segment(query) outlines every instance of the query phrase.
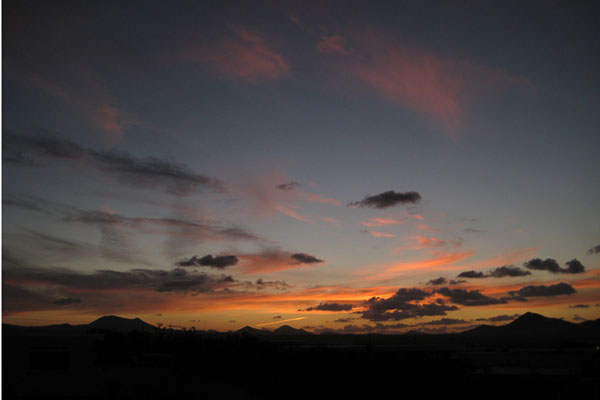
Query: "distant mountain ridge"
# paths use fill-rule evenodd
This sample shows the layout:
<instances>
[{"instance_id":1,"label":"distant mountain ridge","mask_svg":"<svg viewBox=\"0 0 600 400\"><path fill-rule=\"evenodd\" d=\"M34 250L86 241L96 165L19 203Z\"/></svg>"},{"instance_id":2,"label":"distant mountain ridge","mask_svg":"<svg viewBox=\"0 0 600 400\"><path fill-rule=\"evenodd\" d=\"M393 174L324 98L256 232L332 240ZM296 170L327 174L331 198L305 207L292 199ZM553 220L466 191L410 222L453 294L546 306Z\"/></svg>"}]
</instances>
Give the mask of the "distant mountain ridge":
<instances>
[{"instance_id":1,"label":"distant mountain ridge","mask_svg":"<svg viewBox=\"0 0 600 400\"><path fill-rule=\"evenodd\" d=\"M586 321L579 323L574 323L555 318L549 318L539 314L527 312L508 324L499 326L483 325L460 333L429 335L425 336L445 336L459 338L468 342L495 343L511 342L528 343L553 343L574 341L597 342L600 337L600 319ZM3 324L3 334L11 335L30 334L69 335L77 335L92 332L111 332L127 333L135 331L151 333L159 332L160 329L138 318L130 319L112 315L101 317L88 324L75 325L61 324L31 327ZM319 336L302 329L294 328L288 325L283 325L273 331L246 326L232 333L255 335L274 338L280 336L295 336L302 337ZM407 337L425 335L420 332L410 331L403 334L390 336Z\"/></svg>"},{"instance_id":2,"label":"distant mountain ridge","mask_svg":"<svg viewBox=\"0 0 600 400\"><path fill-rule=\"evenodd\" d=\"M40 326L22 326L6 324L2 325L3 329L3 333L14 334L30 333L49 334L81 334L92 331L109 331L123 333L127 333L135 331L154 333L158 331L157 327L147 323L139 318L130 319L112 315L101 317L88 324L72 325L67 323L63 324Z\"/></svg>"},{"instance_id":3,"label":"distant mountain ridge","mask_svg":"<svg viewBox=\"0 0 600 400\"><path fill-rule=\"evenodd\" d=\"M473 329L459 333L458 335L475 339L503 341L555 342L566 341L594 341L600 339L600 319L575 323L556 318L551 318L535 313L527 312L508 324L500 326L481 325Z\"/></svg>"},{"instance_id":4,"label":"distant mountain ridge","mask_svg":"<svg viewBox=\"0 0 600 400\"><path fill-rule=\"evenodd\" d=\"M288 325L284 325L272 331L270 330L253 328L249 326L246 326L236 331L236 333L245 333L257 335L312 335L314 334L303 329L294 328Z\"/></svg>"}]
</instances>

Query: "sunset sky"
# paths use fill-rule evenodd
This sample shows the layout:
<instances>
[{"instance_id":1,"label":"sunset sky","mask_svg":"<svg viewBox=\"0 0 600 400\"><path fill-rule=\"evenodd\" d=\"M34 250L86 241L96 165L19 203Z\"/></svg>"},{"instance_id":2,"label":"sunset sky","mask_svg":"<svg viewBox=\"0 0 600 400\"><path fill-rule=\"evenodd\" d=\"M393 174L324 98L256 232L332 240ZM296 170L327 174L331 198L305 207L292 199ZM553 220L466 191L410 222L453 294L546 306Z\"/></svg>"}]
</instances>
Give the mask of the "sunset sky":
<instances>
[{"instance_id":1,"label":"sunset sky","mask_svg":"<svg viewBox=\"0 0 600 400\"><path fill-rule=\"evenodd\" d=\"M286 324L311 331L370 332L450 332L481 324L504 324L527 310L576 322L600 317L600 73L600 8L596 2L516 2L214 1L11 1L3 1L2 82L2 322L24 325L89 322L105 314L139 317L150 323L226 331L248 326L274 328Z\"/></svg>"}]
</instances>

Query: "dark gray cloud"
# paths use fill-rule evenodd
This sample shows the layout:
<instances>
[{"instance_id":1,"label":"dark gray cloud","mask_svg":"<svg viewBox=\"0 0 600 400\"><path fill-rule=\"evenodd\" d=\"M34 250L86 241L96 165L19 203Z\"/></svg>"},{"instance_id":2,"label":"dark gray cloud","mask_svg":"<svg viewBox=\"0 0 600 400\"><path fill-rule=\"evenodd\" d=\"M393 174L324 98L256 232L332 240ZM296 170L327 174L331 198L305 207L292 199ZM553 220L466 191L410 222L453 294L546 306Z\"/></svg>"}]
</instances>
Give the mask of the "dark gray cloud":
<instances>
[{"instance_id":1,"label":"dark gray cloud","mask_svg":"<svg viewBox=\"0 0 600 400\"><path fill-rule=\"evenodd\" d=\"M600 254L600 244L589 249L587 252L588 255L596 254Z\"/></svg>"},{"instance_id":2,"label":"dark gray cloud","mask_svg":"<svg viewBox=\"0 0 600 400\"><path fill-rule=\"evenodd\" d=\"M42 212L53 216L66 223L81 223L95 226L101 229L105 227L103 233L110 234L112 232L118 235L113 240L118 241L124 238L113 230L119 227L134 229L144 233L160 233L175 237L197 240L261 240L258 236L241 227L228 227L220 225L217 221L208 219L202 220L189 220L174 218L145 218L124 216L119 214L105 211L83 210L70 206L56 203L43 199L30 196L5 195L3 197L3 205L23 208L29 210Z\"/></svg>"},{"instance_id":3,"label":"dark gray cloud","mask_svg":"<svg viewBox=\"0 0 600 400\"><path fill-rule=\"evenodd\" d=\"M10 284L5 281L5 274L3 271L2 291L2 313L41 310L46 310L55 308L57 307L53 304L56 298L46 293L40 293L14 284ZM6 268L3 265L3 270Z\"/></svg>"},{"instance_id":4,"label":"dark gray cloud","mask_svg":"<svg viewBox=\"0 0 600 400\"><path fill-rule=\"evenodd\" d=\"M266 281L259 277L254 284L248 282L248 286L254 287L259 290L267 288L272 288L278 290L285 290L295 287L289 284L282 280Z\"/></svg>"},{"instance_id":5,"label":"dark gray cloud","mask_svg":"<svg viewBox=\"0 0 600 400\"><path fill-rule=\"evenodd\" d=\"M435 285L433 286L440 285L444 285L448 283L448 281L447 279L443 277L438 277L440 278L433 279L427 282L427 285Z\"/></svg>"},{"instance_id":6,"label":"dark gray cloud","mask_svg":"<svg viewBox=\"0 0 600 400\"><path fill-rule=\"evenodd\" d=\"M488 274L491 277L501 278L502 277L517 277L530 275L531 273L528 271L512 265L502 266L491 270Z\"/></svg>"},{"instance_id":7,"label":"dark gray cloud","mask_svg":"<svg viewBox=\"0 0 600 400\"><path fill-rule=\"evenodd\" d=\"M76 240L72 240L32 230L23 227L16 232L5 233L3 237L5 243L13 249L26 249L29 254L42 254L38 257L46 259L50 258L64 260L71 258L77 259L95 257L100 255L100 249L95 245Z\"/></svg>"},{"instance_id":8,"label":"dark gray cloud","mask_svg":"<svg viewBox=\"0 0 600 400\"><path fill-rule=\"evenodd\" d=\"M480 271L475 271L471 270L469 271L465 271L460 273L457 277L462 278L482 278L486 277L484 273Z\"/></svg>"},{"instance_id":9,"label":"dark gray cloud","mask_svg":"<svg viewBox=\"0 0 600 400\"><path fill-rule=\"evenodd\" d=\"M495 268L487 272L477 271L469 270L471 271L465 271L459 274L458 277L475 279L478 278L485 278L492 277L496 278L509 277L517 277L530 275L531 273L528 271L512 265L508 265Z\"/></svg>"},{"instance_id":10,"label":"dark gray cloud","mask_svg":"<svg viewBox=\"0 0 600 400\"><path fill-rule=\"evenodd\" d=\"M353 306L350 304L328 303L320 303L320 304L314 307L310 307L306 308L306 311L332 311L336 312L343 311L348 311L352 310Z\"/></svg>"},{"instance_id":11,"label":"dark gray cloud","mask_svg":"<svg viewBox=\"0 0 600 400\"><path fill-rule=\"evenodd\" d=\"M352 202L348 205L352 206L367 207L381 209L388 208L400 204L413 204L419 202L421 199L421 195L416 191L404 192L387 191L370 197L370 194L360 201Z\"/></svg>"},{"instance_id":12,"label":"dark gray cloud","mask_svg":"<svg viewBox=\"0 0 600 400\"><path fill-rule=\"evenodd\" d=\"M34 211L41 212L47 214L54 214L51 203L47 201L31 196L20 196L4 192L2 196L2 202L3 206L15 207L30 211Z\"/></svg>"},{"instance_id":13,"label":"dark gray cloud","mask_svg":"<svg viewBox=\"0 0 600 400\"><path fill-rule=\"evenodd\" d=\"M277 185L276 184L276 188L284 191L288 191L293 190L301 186L299 182L295 181L289 181L291 182L284 183Z\"/></svg>"},{"instance_id":14,"label":"dark gray cloud","mask_svg":"<svg viewBox=\"0 0 600 400\"><path fill-rule=\"evenodd\" d=\"M577 259L573 259L573 260L566 262L567 268L562 270L563 273L567 273L576 274L585 272L585 268Z\"/></svg>"},{"instance_id":15,"label":"dark gray cloud","mask_svg":"<svg viewBox=\"0 0 600 400\"><path fill-rule=\"evenodd\" d=\"M291 258L295 260L297 264L304 264L321 263L324 261L316 257L305 253L293 253L292 255L291 253Z\"/></svg>"},{"instance_id":16,"label":"dark gray cloud","mask_svg":"<svg viewBox=\"0 0 600 400\"><path fill-rule=\"evenodd\" d=\"M469 227L467 227L462 230L466 233L479 233L483 232L481 230Z\"/></svg>"},{"instance_id":17,"label":"dark gray cloud","mask_svg":"<svg viewBox=\"0 0 600 400\"><path fill-rule=\"evenodd\" d=\"M185 196L189 195L199 188L207 188L217 191L224 191L223 184L219 180L193 172L190 168L183 164L154 157L147 157L141 158L132 156L126 152L104 151L88 151L89 156L96 164L99 169L111 174L122 182L135 187L152 189L159 188L168 193L177 196Z\"/></svg>"},{"instance_id":18,"label":"dark gray cloud","mask_svg":"<svg viewBox=\"0 0 600 400\"><path fill-rule=\"evenodd\" d=\"M178 266L184 267L197 266L205 266L218 269L223 269L229 266L237 265L239 259L233 255L228 255L218 256L206 255L206 256L199 258L196 256L191 257L190 259L180 261L175 264Z\"/></svg>"},{"instance_id":19,"label":"dark gray cloud","mask_svg":"<svg viewBox=\"0 0 600 400\"><path fill-rule=\"evenodd\" d=\"M118 180L133 187L149 189L157 188L175 196L188 196L199 188L206 188L216 191L224 191L223 184L217 179L196 173L184 164L155 157L136 157L122 151L100 151L84 147L70 140L53 133L38 129L34 134L16 134L12 132L8 132L3 135L3 160L15 164L32 166L42 164L37 160L59 160L73 162L82 162L82 166L90 166L114 177Z\"/></svg>"},{"instance_id":20,"label":"dark gray cloud","mask_svg":"<svg viewBox=\"0 0 600 400\"><path fill-rule=\"evenodd\" d=\"M499 299L487 296L483 294L478 290L469 290L443 287L435 290L436 293L439 293L449 298L449 302L466 306L478 306L496 304L503 304L507 302L507 299L503 298Z\"/></svg>"},{"instance_id":21,"label":"dark gray cloud","mask_svg":"<svg viewBox=\"0 0 600 400\"><path fill-rule=\"evenodd\" d=\"M203 293L230 286L236 282L231 276L224 275L218 276L211 276L203 273L189 272L182 268L176 268L172 270L133 269L126 271L104 270L97 270L91 273L84 273L62 268L44 268L26 265L17 261L5 263L3 270L3 278L17 283L22 282L33 282L57 285L67 289L85 289L92 290L115 289L146 288L161 292L182 292Z\"/></svg>"},{"instance_id":22,"label":"dark gray cloud","mask_svg":"<svg viewBox=\"0 0 600 400\"><path fill-rule=\"evenodd\" d=\"M539 258L535 258L528 261L523 264L526 268L534 270L545 270L554 273L560 273L561 269L559 265L556 260L547 258L548 259L543 260Z\"/></svg>"},{"instance_id":23,"label":"dark gray cloud","mask_svg":"<svg viewBox=\"0 0 600 400\"><path fill-rule=\"evenodd\" d=\"M470 322L462 319L445 318L441 318L441 319L421 323L420 325L427 326L441 326L448 325L465 324Z\"/></svg>"},{"instance_id":24,"label":"dark gray cloud","mask_svg":"<svg viewBox=\"0 0 600 400\"><path fill-rule=\"evenodd\" d=\"M395 331L409 327L411 326L406 324L401 323L391 324L386 324L378 323L374 325L365 324L361 325L350 324L345 326L341 329L334 329L321 326L314 329L314 333L324 333L347 334L381 333L390 333L390 331Z\"/></svg>"},{"instance_id":25,"label":"dark gray cloud","mask_svg":"<svg viewBox=\"0 0 600 400\"><path fill-rule=\"evenodd\" d=\"M517 291L511 291L510 294L514 296L523 297L546 297L562 295L570 295L576 293L576 290L570 285L566 283L559 283L552 285L547 286L545 285L538 285L540 286L532 285L526 286Z\"/></svg>"},{"instance_id":26,"label":"dark gray cloud","mask_svg":"<svg viewBox=\"0 0 600 400\"><path fill-rule=\"evenodd\" d=\"M273 319L282 319L282 316L280 315L276 315L278 316L273 316Z\"/></svg>"},{"instance_id":27,"label":"dark gray cloud","mask_svg":"<svg viewBox=\"0 0 600 400\"><path fill-rule=\"evenodd\" d=\"M6 165L14 165L22 167L38 167L42 165L39 162L31 157L31 156L20 151L15 151L15 152L3 154L2 161Z\"/></svg>"},{"instance_id":28,"label":"dark gray cloud","mask_svg":"<svg viewBox=\"0 0 600 400\"><path fill-rule=\"evenodd\" d=\"M60 306L64 306L82 302L80 301L82 300L78 298L74 298L68 297L66 298L62 298L55 301L53 303Z\"/></svg>"},{"instance_id":29,"label":"dark gray cloud","mask_svg":"<svg viewBox=\"0 0 600 400\"><path fill-rule=\"evenodd\" d=\"M191 258L187 259L181 260L175 263L176 266L183 267L192 267L197 266L198 258L197 256L192 256Z\"/></svg>"},{"instance_id":30,"label":"dark gray cloud","mask_svg":"<svg viewBox=\"0 0 600 400\"><path fill-rule=\"evenodd\" d=\"M57 134L57 133L42 129L36 129L34 134L17 134L12 131L5 131L3 134L3 156L6 155L20 154L34 159L35 156L42 158L54 158L68 160L77 160L83 158L87 152L85 148L76 143Z\"/></svg>"},{"instance_id":31,"label":"dark gray cloud","mask_svg":"<svg viewBox=\"0 0 600 400\"><path fill-rule=\"evenodd\" d=\"M366 301L367 310L361 312L362 318L374 321L380 321L393 320L397 321L405 319L426 316L446 315L446 311L450 311L458 309L456 306L447 305L443 300L439 299L431 303L419 304L413 303L417 301L422 301L429 297L435 293L416 288L400 288L394 295L386 299L384 298L374 297Z\"/></svg>"},{"instance_id":32,"label":"dark gray cloud","mask_svg":"<svg viewBox=\"0 0 600 400\"><path fill-rule=\"evenodd\" d=\"M569 308L589 308L589 305L587 304L578 304L574 305L570 305Z\"/></svg>"},{"instance_id":33,"label":"dark gray cloud","mask_svg":"<svg viewBox=\"0 0 600 400\"><path fill-rule=\"evenodd\" d=\"M456 285L467 282L464 280L449 280L445 278L441 277L434 279L427 282L427 285L435 286L444 285Z\"/></svg>"},{"instance_id":34,"label":"dark gray cloud","mask_svg":"<svg viewBox=\"0 0 600 400\"><path fill-rule=\"evenodd\" d=\"M439 316L446 315L446 311L453 311L459 308L455 306L446 304L446 303L440 300L433 303L419 304L407 303L402 310L398 310L383 312L375 310L367 310L361 313L363 318L372 321L398 321L410 318L417 318L425 316Z\"/></svg>"},{"instance_id":35,"label":"dark gray cloud","mask_svg":"<svg viewBox=\"0 0 600 400\"><path fill-rule=\"evenodd\" d=\"M400 288L394 295L387 299L377 297L373 297L366 302L370 311L385 312L383 311L398 309L405 309L415 304L409 302L416 301L421 301L432 295L432 292L427 291L417 288Z\"/></svg>"},{"instance_id":36,"label":"dark gray cloud","mask_svg":"<svg viewBox=\"0 0 600 400\"><path fill-rule=\"evenodd\" d=\"M208 220L198 220L194 221L172 218L144 218L123 216L118 214L99 211L87 211L79 210L66 216L62 221L69 222L77 222L91 225L100 226L110 225L113 226L122 226L135 229L146 232L148 227L152 227L154 232L158 232L177 237L189 238L199 240L255 240L259 238L241 227L225 227L219 226L216 222Z\"/></svg>"},{"instance_id":37,"label":"dark gray cloud","mask_svg":"<svg viewBox=\"0 0 600 400\"><path fill-rule=\"evenodd\" d=\"M515 319L520 315L518 314L510 315L502 314L504 315L493 316L495 317L483 318L478 318L474 321L483 321L498 322L511 321Z\"/></svg>"},{"instance_id":38,"label":"dark gray cloud","mask_svg":"<svg viewBox=\"0 0 600 400\"><path fill-rule=\"evenodd\" d=\"M367 324L363 324L362 326L351 324L345 326L341 329L324 328L320 330L315 330L315 333L331 333L352 334L356 334L371 333L375 331L375 327Z\"/></svg>"},{"instance_id":39,"label":"dark gray cloud","mask_svg":"<svg viewBox=\"0 0 600 400\"><path fill-rule=\"evenodd\" d=\"M334 322L339 323L349 323L354 320L356 319L354 318L341 318L334 320Z\"/></svg>"},{"instance_id":40,"label":"dark gray cloud","mask_svg":"<svg viewBox=\"0 0 600 400\"><path fill-rule=\"evenodd\" d=\"M585 272L585 268L578 260L574 259L566 263L567 268L561 268L557 262L553 259L549 259L542 260L539 258L535 258L524 263L524 266L529 269L536 270L545 270L555 274L561 273L568 274L574 274L581 273Z\"/></svg>"}]
</instances>

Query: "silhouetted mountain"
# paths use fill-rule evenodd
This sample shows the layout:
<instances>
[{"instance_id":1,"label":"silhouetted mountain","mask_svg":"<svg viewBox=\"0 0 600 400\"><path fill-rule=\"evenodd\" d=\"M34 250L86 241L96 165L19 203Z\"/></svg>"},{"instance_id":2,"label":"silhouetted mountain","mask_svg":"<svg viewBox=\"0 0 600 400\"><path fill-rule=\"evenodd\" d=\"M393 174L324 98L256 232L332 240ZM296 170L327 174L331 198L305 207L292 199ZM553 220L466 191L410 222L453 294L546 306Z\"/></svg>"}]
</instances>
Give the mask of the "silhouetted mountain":
<instances>
[{"instance_id":1,"label":"silhouetted mountain","mask_svg":"<svg viewBox=\"0 0 600 400\"><path fill-rule=\"evenodd\" d=\"M576 324L559 319L546 317L535 313L527 312L505 326L506 329L519 330L536 330L559 329L569 329L578 324Z\"/></svg>"},{"instance_id":2,"label":"silhouetted mountain","mask_svg":"<svg viewBox=\"0 0 600 400\"><path fill-rule=\"evenodd\" d=\"M246 326L236 331L236 333L245 333L257 335L263 335L267 334L268 335L273 333L270 330L260 329L253 328L249 326Z\"/></svg>"},{"instance_id":3,"label":"silhouetted mountain","mask_svg":"<svg viewBox=\"0 0 600 400\"><path fill-rule=\"evenodd\" d=\"M88 329L88 325L84 324L80 325L73 325L64 323L66 324L60 324L41 326L21 326L6 324L2 324L3 334L32 334L30 333L41 334L62 335L79 334L83 333Z\"/></svg>"},{"instance_id":4,"label":"silhouetted mountain","mask_svg":"<svg viewBox=\"0 0 600 400\"><path fill-rule=\"evenodd\" d=\"M578 324L555 318L550 318L534 313L528 312L506 325L500 326L496 326L482 325L457 335L496 343L511 344L524 343L544 345L564 343L565 342L584 342L597 341L600 336L600 319L592 321L587 321Z\"/></svg>"},{"instance_id":5,"label":"silhouetted mountain","mask_svg":"<svg viewBox=\"0 0 600 400\"><path fill-rule=\"evenodd\" d=\"M159 329L149 324L138 318L133 319L129 319L116 316L104 316L89 324L88 327L91 329L105 330L118 332L122 333L126 333L134 331L147 332L154 332Z\"/></svg>"},{"instance_id":6,"label":"silhouetted mountain","mask_svg":"<svg viewBox=\"0 0 600 400\"><path fill-rule=\"evenodd\" d=\"M410 330L406 332L405 331L404 335L426 335L427 333L421 331L415 330Z\"/></svg>"},{"instance_id":7,"label":"silhouetted mountain","mask_svg":"<svg viewBox=\"0 0 600 400\"><path fill-rule=\"evenodd\" d=\"M306 331L302 329L297 329L292 327L288 325L284 325L280 327L273 331L274 334L283 335L313 335L313 333Z\"/></svg>"},{"instance_id":8,"label":"silhouetted mountain","mask_svg":"<svg viewBox=\"0 0 600 400\"><path fill-rule=\"evenodd\" d=\"M600 331L600 318L595 320L591 320L585 321L580 323L579 326L584 327L587 329L592 329Z\"/></svg>"}]
</instances>

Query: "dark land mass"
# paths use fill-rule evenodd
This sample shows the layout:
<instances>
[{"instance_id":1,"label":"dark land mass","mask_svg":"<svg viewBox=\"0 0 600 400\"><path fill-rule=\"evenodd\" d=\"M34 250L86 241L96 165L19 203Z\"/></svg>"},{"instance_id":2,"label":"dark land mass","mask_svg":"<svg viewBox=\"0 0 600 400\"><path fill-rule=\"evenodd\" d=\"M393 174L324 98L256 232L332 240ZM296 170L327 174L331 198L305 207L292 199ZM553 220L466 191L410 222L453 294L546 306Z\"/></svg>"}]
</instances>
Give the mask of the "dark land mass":
<instances>
[{"instance_id":1,"label":"dark land mass","mask_svg":"<svg viewBox=\"0 0 600 400\"><path fill-rule=\"evenodd\" d=\"M64 324L39 327L25 327L2 324L3 398L62 396L104 397L127 396L226 399L346 398L399 397L417 396L426 398L455 396L461 398L600 399L600 319L576 324L528 312L505 326L482 326L457 334L316 334L286 326L271 331L246 327L234 332L159 329L139 319L127 319L114 316L103 317L87 325Z\"/></svg>"}]
</instances>

